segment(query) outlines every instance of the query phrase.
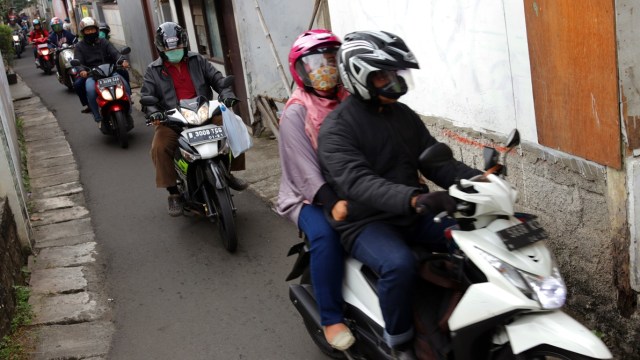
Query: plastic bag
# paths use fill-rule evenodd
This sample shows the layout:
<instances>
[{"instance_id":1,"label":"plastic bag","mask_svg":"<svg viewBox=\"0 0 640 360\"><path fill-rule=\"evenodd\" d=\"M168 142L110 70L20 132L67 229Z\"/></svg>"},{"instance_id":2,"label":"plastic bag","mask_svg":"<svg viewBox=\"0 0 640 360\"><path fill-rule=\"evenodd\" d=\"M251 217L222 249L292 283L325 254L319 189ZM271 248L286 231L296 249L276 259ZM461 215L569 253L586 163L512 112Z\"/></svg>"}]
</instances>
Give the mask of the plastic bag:
<instances>
[{"instance_id":1,"label":"plastic bag","mask_svg":"<svg viewBox=\"0 0 640 360\"><path fill-rule=\"evenodd\" d=\"M222 113L223 125L233 157L237 158L240 155L252 147L252 139L247 128L241 118L234 113L233 111L222 104L220 104L221 111Z\"/></svg>"}]
</instances>

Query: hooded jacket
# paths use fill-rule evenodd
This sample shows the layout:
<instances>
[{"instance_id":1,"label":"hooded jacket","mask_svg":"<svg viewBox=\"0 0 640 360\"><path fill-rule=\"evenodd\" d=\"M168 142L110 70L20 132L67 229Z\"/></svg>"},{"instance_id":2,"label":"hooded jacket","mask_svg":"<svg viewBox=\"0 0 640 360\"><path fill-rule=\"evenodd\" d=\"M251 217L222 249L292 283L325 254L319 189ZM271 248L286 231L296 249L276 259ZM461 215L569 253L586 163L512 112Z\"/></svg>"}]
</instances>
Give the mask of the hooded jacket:
<instances>
[{"instance_id":1,"label":"hooded jacket","mask_svg":"<svg viewBox=\"0 0 640 360\"><path fill-rule=\"evenodd\" d=\"M95 67L102 64L115 63L121 55L119 51L110 43L103 39L97 39L96 42L91 44L84 40L77 43L74 50L74 58L80 61L81 64L88 67Z\"/></svg>"},{"instance_id":2,"label":"hooded jacket","mask_svg":"<svg viewBox=\"0 0 640 360\"><path fill-rule=\"evenodd\" d=\"M341 233L344 247L349 251L358 235L367 224L378 221L400 226L409 226L420 216L415 213L410 204L411 196L429 190L419 182L418 172L441 187L446 188L453 184L457 178L471 178L481 172L458 161L453 161L443 166L435 168L425 168L420 165L418 159L423 150L438 142L431 135L418 115L407 106L399 102L381 107L351 96L326 117L319 133L318 154L324 177L340 198L348 201L348 211L347 220L339 222L329 219L333 227Z\"/></svg>"},{"instance_id":3,"label":"hooded jacket","mask_svg":"<svg viewBox=\"0 0 640 360\"><path fill-rule=\"evenodd\" d=\"M158 106L151 106L143 107L143 111L148 115L163 108L166 110L176 108L179 104L172 79L165 67L163 58L158 58L148 66L145 73L141 90L141 96L153 96L161 100ZM224 76L207 60L202 56L193 52L187 52L187 58L190 75L198 96L204 96L211 101L213 98L211 87L219 94L222 99L231 98L236 98L231 88L222 88Z\"/></svg>"}]
</instances>

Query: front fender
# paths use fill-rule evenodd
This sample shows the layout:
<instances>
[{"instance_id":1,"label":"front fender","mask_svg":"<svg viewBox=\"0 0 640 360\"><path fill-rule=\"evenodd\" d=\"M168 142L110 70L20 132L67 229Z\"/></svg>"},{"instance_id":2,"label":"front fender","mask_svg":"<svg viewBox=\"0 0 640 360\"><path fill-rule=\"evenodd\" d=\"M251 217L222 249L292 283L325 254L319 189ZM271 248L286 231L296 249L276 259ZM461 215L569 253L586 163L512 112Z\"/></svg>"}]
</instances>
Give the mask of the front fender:
<instances>
[{"instance_id":1,"label":"front fender","mask_svg":"<svg viewBox=\"0 0 640 360\"><path fill-rule=\"evenodd\" d=\"M224 171L219 164L214 161L209 160L206 169L208 176L210 176L210 181L214 184L217 189L222 189L226 187L226 183L224 173Z\"/></svg>"},{"instance_id":2,"label":"front fender","mask_svg":"<svg viewBox=\"0 0 640 360\"><path fill-rule=\"evenodd\" d=\"M514 354L518 354L540 345L546 344L597 359L612 359L612 355L604 343L588 329L565 313L561 311L552 311L554 312L537 313L521 316L505 327Z\"/></svg>"}]
</instances>

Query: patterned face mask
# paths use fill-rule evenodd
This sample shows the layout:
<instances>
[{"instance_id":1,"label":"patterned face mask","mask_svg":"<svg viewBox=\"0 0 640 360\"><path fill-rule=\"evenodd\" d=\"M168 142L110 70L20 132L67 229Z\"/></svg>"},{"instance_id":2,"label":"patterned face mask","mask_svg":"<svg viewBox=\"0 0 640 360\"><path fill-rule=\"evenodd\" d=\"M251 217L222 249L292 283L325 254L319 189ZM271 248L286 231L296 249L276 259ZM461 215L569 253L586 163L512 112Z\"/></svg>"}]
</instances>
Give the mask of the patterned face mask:
<instances>
[{"instance_id":1,"label":"patterned face mask","mask_svg":"<svg viewBox=\"0 0 640 360\"><path fill-rule=\"evenodd\" d=\"M337 67L329 65L323 65L309 73L309 78L311 82L311 85L314 89L322 91L328 91L334 88L338 83L338 71Z\"/></svg>"}]
</instances>

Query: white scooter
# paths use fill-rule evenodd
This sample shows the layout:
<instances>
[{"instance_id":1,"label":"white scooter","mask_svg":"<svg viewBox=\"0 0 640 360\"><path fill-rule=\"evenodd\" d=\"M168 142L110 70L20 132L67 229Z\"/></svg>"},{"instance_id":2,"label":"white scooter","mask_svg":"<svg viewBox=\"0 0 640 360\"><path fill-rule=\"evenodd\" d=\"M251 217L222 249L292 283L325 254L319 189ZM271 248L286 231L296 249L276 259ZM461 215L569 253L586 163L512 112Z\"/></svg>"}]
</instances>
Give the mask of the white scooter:
<instances>
[{"instance_id":1,"label":"white scooter","mask_svg":"<svg viewBox=\"0 0 640 360\"><path fill-rule=\"evenodd\" d=\"M444 233L455 244L456 250L446 254L433 254L415 249L422 278L417 284L415 305L416 333L414 348L419 359L527 359L611 359L612 355L602 341L584 326L560 310L566 299L566 288L554 258L544 241L547 235L531 215L514 213L517 191L503 179L507 168L499 162L499 154L495 149L485 148L485 174L468 180L461 180L449 188L449 193L459 204L453 217L458 223ZM343 295L346 303L345 318L356 338L355 344L343 353L330 347L324 339L308 269L310 253L305 242L293 246L288 255L299 254L288 280L302 276L301 284L290 284L290 299L302 316L307 330L322 352L333 358L364 359L390 359L382 336L384 323L376 292L376 274L357 260L349 257L346 262ZM454 158L447 144L439 143L424 151L419 160L425 167L437 167ZM514 130L507 145L509 151L519 144L519 134ZM448 215L443 213L435 217L437 221Z\"/></svg>"}]
</instances>

